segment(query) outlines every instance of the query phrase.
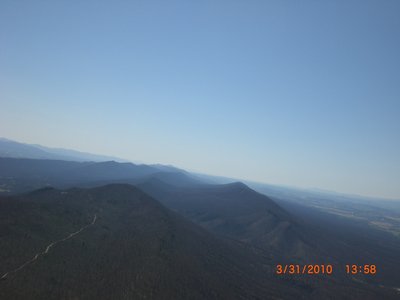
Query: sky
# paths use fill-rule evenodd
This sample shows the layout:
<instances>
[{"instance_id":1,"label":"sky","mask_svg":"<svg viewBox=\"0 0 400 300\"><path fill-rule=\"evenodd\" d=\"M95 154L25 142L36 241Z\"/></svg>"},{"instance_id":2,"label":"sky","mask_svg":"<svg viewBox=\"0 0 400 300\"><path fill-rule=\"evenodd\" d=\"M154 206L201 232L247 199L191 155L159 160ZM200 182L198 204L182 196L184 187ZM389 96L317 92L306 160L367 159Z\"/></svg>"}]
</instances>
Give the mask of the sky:
<instances>
[{"instance_id":1,"label":"sky","mask_svg":"<svg viewBox=\"0 0 400 300\"><path fill-rule=\"evenodd\" d=\"M117 1L36 1L2 0L0 4L0 136L18 141L116 156L145 163L171 164L192 171L298 187L326 189L339 192L400 199L400 1L386 1L331 1L236 1Z\"/></svg>"}]
</instances>

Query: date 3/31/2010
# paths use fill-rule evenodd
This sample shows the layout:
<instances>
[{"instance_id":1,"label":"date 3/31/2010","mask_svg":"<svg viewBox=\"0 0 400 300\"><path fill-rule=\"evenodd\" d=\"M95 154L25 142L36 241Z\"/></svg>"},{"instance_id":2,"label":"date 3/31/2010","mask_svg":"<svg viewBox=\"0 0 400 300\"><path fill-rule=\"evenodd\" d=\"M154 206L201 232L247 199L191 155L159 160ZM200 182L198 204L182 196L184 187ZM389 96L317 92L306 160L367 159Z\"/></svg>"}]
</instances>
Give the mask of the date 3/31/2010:
<instances>
[{"instance_id":1,"label":"date 3/31/2010","mask_svg":"<svg viewBox=\"0 0 400 300\"><path fill-rule=\"evenodd\" d=\"M304 274L313 275L324 274L331 275L334 271L334 267L330 264L307 264L303 265L295 264L277 264L276 267L276 274L281 275L288 274L292 275L299 274ZM348 274L354 274L352 275L359 274L374 275L377 273L377 269L376 265L372 264L356 265L358 264L346 264L344 270Z\"/></svg>"}]
</instances>

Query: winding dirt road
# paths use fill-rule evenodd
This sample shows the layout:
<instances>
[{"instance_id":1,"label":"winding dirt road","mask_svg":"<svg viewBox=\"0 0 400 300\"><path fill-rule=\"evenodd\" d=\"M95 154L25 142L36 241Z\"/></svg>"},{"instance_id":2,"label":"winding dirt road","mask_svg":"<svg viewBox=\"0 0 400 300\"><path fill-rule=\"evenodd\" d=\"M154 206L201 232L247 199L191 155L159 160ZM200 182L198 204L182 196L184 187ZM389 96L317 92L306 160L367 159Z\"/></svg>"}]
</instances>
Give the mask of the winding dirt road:
<instances>
[{"instance_id":1,"label":"winding dirt road","mask_svg":"<svg viewBox=\"0 0 400 300\"><path fill-rule=\"evenodd\" d=\"M17 268L4 274L0 279L6 279L7 276L11 273L15 273L19 271L28 265L36 260L42 255L47 254L52 247L61 242L63 242L73 237L81 232L88 227L95 224L95 223L97 219L97 214L95 214L91 223L87 225L84 226L77 231L70 234L66 237L62 239L55 241L51 243L46 247L44 251L38 253L30 260L24 263L24 264Z\"/></svg>"}]
</instances>

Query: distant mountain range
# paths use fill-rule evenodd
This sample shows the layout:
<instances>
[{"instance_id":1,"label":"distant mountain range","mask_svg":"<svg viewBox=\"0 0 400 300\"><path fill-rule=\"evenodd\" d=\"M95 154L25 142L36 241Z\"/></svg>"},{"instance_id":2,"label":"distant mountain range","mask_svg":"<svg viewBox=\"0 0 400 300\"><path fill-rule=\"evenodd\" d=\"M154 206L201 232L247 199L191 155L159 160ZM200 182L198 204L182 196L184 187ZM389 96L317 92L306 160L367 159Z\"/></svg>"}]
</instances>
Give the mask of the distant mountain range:
<instances>
[{"instance_id":1,"label":"distant mountain range","mask_svg":"<svg viewBox=\"0 0 400 300\"><path fill-rule=\"evenodd\" d=\"M0 282L0 299L67 299L79 297L87 299L255 299L397 299L397 275L400 268L400 237L396 226L398 217L395 211L364 204L359 204L267 185L256 186L263 194L257 192L242 182L233 182L229 179L191 173L172 166L139 164L113 161L81 161L52 159L50 154L44 158L23 157L24 153L33 153L32 146L4 140L0 145L0 153L8 153L8 157L0 156L0 272L7 275ZM275 271L276 264L332 264L336 271L330 276L276 276ZM355 276L344 273L344 264L377 264L382 271L373 276L359 274ZM60 241L49 252L45 252L53 241ZM72 238L64 239L83 228L82 232ZM36 257L34 261L19 269L21 265Z\"/></svg>"},{"instance_id":2,"label":"distant mountain range","mask_svg":"<svg viewBox=\"0 0 400 300\"><path fill-rule=\"evenodd\" d=\"M178 172L175 168L171 168L172 172L166 167L161 171L159 167L147 165L138 165L131 163L119 163L114 161L96 162L83 162L43 159L11 158L0 158L0 192L13 194L28 191L45 186L65 187L76 186L89 186L112 182L137 183L150 177L163 179L167 183L178 186L203 183L194 176L186 172Z\"/></svg>"},{"instance_id":3,"label":"distant mountain range","mask_svg":"<svg viewBox=\"0 0 400 300\"><path fill-rule=\"evenodd\" d=\"M52 148L39 145L35 144L27 144L18 142L4 138L0 138L0 157L20 158L43 159L61 160L72 161L91 161L95 162L108 161L127 162L127 160L122 159L110 156L99 155L73 150L58 148Z\"/></svg>"}]
</instances>

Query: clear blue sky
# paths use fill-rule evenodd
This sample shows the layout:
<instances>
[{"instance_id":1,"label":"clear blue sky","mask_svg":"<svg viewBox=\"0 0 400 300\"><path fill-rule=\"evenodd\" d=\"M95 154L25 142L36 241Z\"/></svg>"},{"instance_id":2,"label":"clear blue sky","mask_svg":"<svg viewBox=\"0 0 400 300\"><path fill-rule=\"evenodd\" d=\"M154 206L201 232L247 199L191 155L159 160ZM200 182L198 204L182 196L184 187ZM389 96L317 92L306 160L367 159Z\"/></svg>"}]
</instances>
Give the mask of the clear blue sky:
<instances>
[{"instance_id":1,"label":"clear blue sky","mask_svg":"<svg viewBox=\"0 0 400 300\"><path fill-rule=\"evenodd\" d=\"M364 195L400 198L400 1L234 1L28 1L2 0L0 7L0 136L20 141L118 156L147 163L162 163L211 174L303 187L313 187Z\"/></svg>"}]
</instances>

